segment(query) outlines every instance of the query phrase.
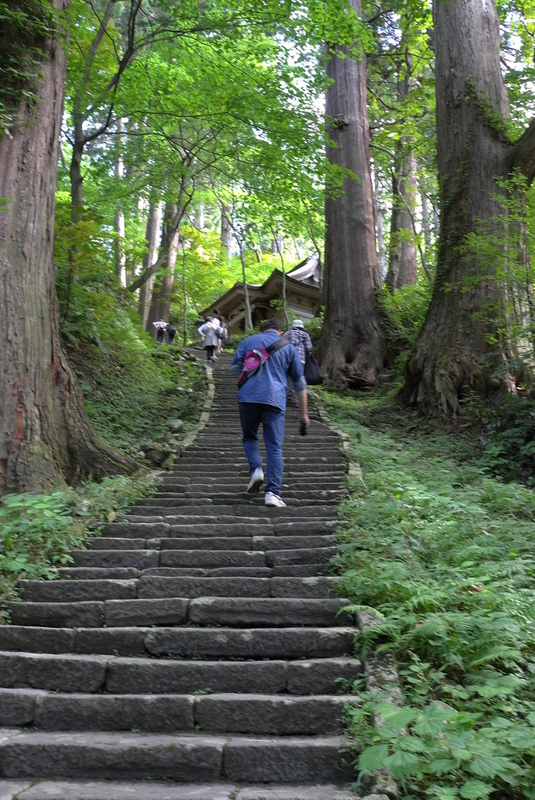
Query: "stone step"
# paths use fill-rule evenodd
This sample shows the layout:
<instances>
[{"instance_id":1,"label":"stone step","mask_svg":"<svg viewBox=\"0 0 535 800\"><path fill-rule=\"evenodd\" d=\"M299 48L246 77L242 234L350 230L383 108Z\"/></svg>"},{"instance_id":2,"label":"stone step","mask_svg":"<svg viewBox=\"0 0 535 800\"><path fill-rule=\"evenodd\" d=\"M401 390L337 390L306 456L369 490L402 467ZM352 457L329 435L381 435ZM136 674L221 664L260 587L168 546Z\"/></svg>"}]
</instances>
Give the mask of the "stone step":
<instances>
[{"instance_id":1,"label":"stone step","mask_svg":"<svg viewBox=\"0 0 535 800\"><path fill-rule=\"evenodd\" d=\"M0 655L0 682L3 688L23 688L44 689L54 692L69 692L131 694L252 693L293 695L342 694L341 687L344 681L353 683L363 671L359 660L345 656L290 660L248 660L242 661L159 658L136 658L99 654L43 654L9 651L2 651ZM180 656L180 634L184 633L183 629L155 629L145 632L145 645L152 655L173 655L173 646Z\"/></svg>"},{"instance_id":2,"label":"stone step","mask_svg":"<svg viewBox=\"0 0 535 800\"><path fill-rule=\"evenodd\" d=\"M288 697L277 695L223 694L193 695L146 695L100 695L81 693L61 694L32 689L0 689L0 726L55 731L92 731L198 732L287 736L341 733L344 705L359 702L356 696L317 695L308 697Z\"/></svg>"},{"instance_id":3,"label":"stone step","mask_svg":"<svg viewBox=\"0 0 535 800\"><path fill-rule=\"evenodd\" d=\"M325 626L341 626L353 623L353 619L339 610L349 602L343 599L316 598L269 597L269 579L250 579L250 583L256 582L249 592L249 596L227 597L218 595L185 597L153 597L133 600L19 602L8 604L14 625L57 627L126 627L160 625L218 625L240 627L276 627L296 625ZM233 591L232 583L236 579L214 578L214 582L228 581L228 591ZM176 579L152 579L160 584L166 580L173 582L167 591L173 591ZM157 591L153 584L150 590ZM196 591L193 584L191 592Z\"/></svg>"},{"instance_id":4,"label":"stone step","mask_svg":"<svg viewBox=\"0 0 535 800\"><path fill-rule=\"evenodd\" d=\"M207 481L191 476L187 478L173 475L165 475L158 483L158 489L165 488L170 491L190 491L201 492L213 498L215 492L239 493L247 490L248 475L229 477L221 480ZM338 476L330 477L316 475L315 477L302 480L283 481L280 492L287 496L290 492L314 491L323 490L340 491L342 487Z\"/></svg>"},{"instance_id":5,"label":"stone step","mask_svg":"<svg viewBox=\"0 0 535 800\"><path fill-rule=\"evenodd\" d=\"M343 767L339 752L345 742L342 736L333 736L269 738L237 736L228 737L207 735L122 733L34 732L28 733L14 730L0 742L0 772L5 777L101 778L112 780L172 780L186 782L201 782L223 780L242 782L259 782L266 781L288 783L315 781L344 783L350 774Z\"/></svg>"},{"instance_id":6,"label":"stone step","mask_svg":"<svg viewBox=\"0 0 535 800\"><path fill-rule=\"evenodd\" d=\"M292 565L312 563L326 565L337 552L336 547L323 547L321 548L261 551L211 550L107 550L73 551L72 556L75 567L91 567L128 566L143 569L151 567L201 567L205 568L226 567L272 567L282 565Z\"/></svg>"},{"instance_id":7,"label":"stone step","mask_svg":"<svg viewBox=\"0 0 535 800\"><path fill-rule=\"evenodd\" d=\"M322 575L325 570L325 564L299 565L268 567L217 567L212 569L188 567L150 567L145 569L123 568L124 572L131 573L131 577L138 578L142 576L157 575L165 577L302 577ZM114 574L117 570L104 567L67 567L58 569L58 574L61 579L86 580L97 580L110 577L114 579Z\"/></svg>"},{"instance_id":8,"label":"stone step","mask_svg":"<svg viewBox=\"0 0 535 800\"><path fill-rule=\"evenodd\" d=\"M337 519L321 519L316 521L312 519L298 520L287 519L281 520L258 517L238 517L236 523L229 521L229 516L222 516L222 522L215 520L213 516L199 515L194 518L190 515L144 516L136 515L127 515L118 522L103 526L102 531L103 536L110 537L136 537L135 529L118 527L122 525L132 525L140 522L163 523L170 526L169 537L188 536L188 532L196 538L206 536L251 535L251 529L254 535L273 535L277 536L300 535L324 535L335 532L341 525ZM245 526L251 526L249 530Z\"/></svg>"},{"instance_id":9,"label":"stone step","mask_svg":"<svg viewBox=\"0 0 535 800\"><path fill-rule=\"evenodd\" d=\"M242 498L234 498L232 503L214 503L208 498L201 500L186 498L181 504L172 499L157 497L145 498L132 506L132 514L144 513L146 508L149 514L161 516L197 516L206 515L222 517L226 516L238 519L242 517L256 517L270 520L274 522L290 521L303 522L309 519L316 521L336 518L336 513L331 505L313 505L290 506L275 509L265 506L260 502ZM142 508L143 512L138 511Z\"/></svg>"},{"instance_id":10,"label":"stone step","mask_svg":"<svg viewBox=\"0 0 535 800\"><path fill-rule=\"evenodd\" d=\"M232 658L253 659L332 658L353 654L356 632L353 627L338 627L334 628L316 627L256 628L252 629L196 627L168 628L154 646L153 637L147 640L152 628L129 627L64 629L10 625L0 627L0 648L6 652L23 652L56 655L73 653L92 655L148 656L156 645L157 651L153 655L163 656L170 655L185 658L226 659ZM171 649L169 653L162 650L167 640Z\"/></svg>"},{"instance_id":11,"label":"stone step","mask_svg":"<svg viewBox=\"0 0 535 800\"><path fill-rule=\"evenodd\" d=\"M332 589L339 580L325 577L312 578L230 577L182 577L146 576L132 582L136 591L127 597L129 603L135 599L158 598L188 598L204 596L219 597L231 596L240 597L325 597L332 596ZM20 581L18 585L21 591L23 601L40 603L61 602L75 602L93 600L125 599L121 582L110 580L94 580Z\"/></svg>"},{"instance_id":12,"label":"stone step","mask_svg":"<svg viewBox=\"0 0 535 800\"><path fill-rule=\"evenodd\" d=\"M313 548L334 545L334 536L328 534L312 536L304 533L297 536L269 536L259 535L220 536L216 535L200 537L173 536L170 531L170 538L158 538L144 539L111 537L107 536L93 539L88 542L88 550L128 550L137 549L160 550L192 550L196 549L211 550L259 550Z\"/></svg>"},{"instance_id":13,"label":"stone step","mask_svg":"<svg viewBox=\"0 0 535 800\"><path fill-rule=\"evenodd\" d=\"M182 784L173 782L115 781L87 781L33 780L4 781L0 780L0 797L4 800L123 800L127 797L131 800L360 800L357 795L334 784L287 786L273 784L251 785L244 787L231 783ZM379 800L387 800L384 795L375 796Z\"/></svg>"},{"instance_id":14,"label":"stone step","mask_svg":"<svg viewBox=\"0 0 535 800\"><path fill-rule=\"evenodd\" d=\"M172 486L164 486L157 489L155 497L175 497L180 499L193 498L203 498L208 494L216 502L242 495L248 498L245 485L240 484L233 490L220 487L208 492L206 487L195 489L182 489L174 490ZM314 490L312 494L309 488L301 490L289 489L280 491L286 503L300 501L305 499L309 502L317 502L326 503L339 502L341 498L347 494L347 489L341 489L334 490L319 488ZM260 493L259 498L262 503L264 502L264 493Z\"/></svg>"}]
</instances>

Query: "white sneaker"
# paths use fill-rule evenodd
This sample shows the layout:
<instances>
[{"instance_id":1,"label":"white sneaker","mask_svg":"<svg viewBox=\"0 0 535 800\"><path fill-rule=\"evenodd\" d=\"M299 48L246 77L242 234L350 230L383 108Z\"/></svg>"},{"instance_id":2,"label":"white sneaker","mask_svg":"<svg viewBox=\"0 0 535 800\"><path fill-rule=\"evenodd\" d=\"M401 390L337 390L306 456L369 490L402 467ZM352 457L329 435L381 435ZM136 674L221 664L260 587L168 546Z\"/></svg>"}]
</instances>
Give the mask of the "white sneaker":
<instances>
[{"instance_id":1,"label":"white sneaker","mask_svg":"<svg viewBox=\"0 0 535 800\"><path fill-rule=\"evenodd\" d=\"M286 507L286 505L281 498L281 497L271 492L265 492L265 505L273 507Z\"/></svg>"},{"instance_id":2,"label":"white sneaker","mask_svg":"<svg viewBox=\"0 0 535 800\"><path fill-rule=\"evenodd\" d=\"M256 468L251 476L249 483L247 487L247 493L255 494L259 492L262 484L264 480L264 472L262 467Z\"/></svg>"}]
</instances>

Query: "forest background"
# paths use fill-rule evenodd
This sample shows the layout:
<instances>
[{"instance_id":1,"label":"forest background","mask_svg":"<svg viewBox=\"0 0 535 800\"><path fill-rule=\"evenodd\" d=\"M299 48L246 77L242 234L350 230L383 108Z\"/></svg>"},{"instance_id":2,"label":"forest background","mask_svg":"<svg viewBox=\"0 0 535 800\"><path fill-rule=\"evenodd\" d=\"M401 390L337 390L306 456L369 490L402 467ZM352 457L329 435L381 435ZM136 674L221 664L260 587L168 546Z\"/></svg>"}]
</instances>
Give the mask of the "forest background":
<instances>
[{"instance_id":1,"label":"forest background","mask_svg":"<svg viewBox=\"0 0 535 800\"><path fill-rule=\"evenodd\" d=\"M18 575L49 575L97 521L111 518L154 484L154 473L140 468L143 439L164 439L171 414L192 426L205 389L197 367L184 354L154 345L151 322L162 316L177 324L179 342L195 340L197 314L237 280L260 283L275 267L286 271L313 251L322 255L323 305L311 327L328 381L323 397L334 420L351 436L354 471L339 558L348 596L379 611L379 623L362 638L363 647L393 650L398 660L405 710L373 699L348 721L356 765L368 770L387 765L401 781L406 797L534 798L535 732L532 493L535 446L533 276L534 174L533 9L529 3L391 1L387 4L351 2L211 2L19 0L0 4L0 197L0 363L0 479L4 585L11 592ZM385 725L370 725L378 709Z\"/></svg>"}]
</instances>

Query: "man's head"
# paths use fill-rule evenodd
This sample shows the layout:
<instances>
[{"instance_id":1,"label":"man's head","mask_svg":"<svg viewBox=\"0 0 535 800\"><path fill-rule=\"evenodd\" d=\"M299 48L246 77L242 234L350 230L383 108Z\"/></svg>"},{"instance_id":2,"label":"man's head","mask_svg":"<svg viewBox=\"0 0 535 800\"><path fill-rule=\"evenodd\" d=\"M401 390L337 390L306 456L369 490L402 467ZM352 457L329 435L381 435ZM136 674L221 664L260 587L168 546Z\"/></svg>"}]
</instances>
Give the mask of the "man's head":
<instances>
[{"instance_id":1,"label":"man's head","mask_svg":"<svg viewBox=\"0 0 535 800\"><path fill-rule=\"evenodd\" d=\"M304 325L302 321L303 320L297 319L293 321L292 328L295 329L304 329Z\"/></svg>"},{"instance_id":2,"label":"man's head","mask_svg":"<svg viewBox=\"0 0 535 800\"><path fill-rule=\"evenodd\" d=\"M275 319L269 319L264 321L260 327L260 332L265 332L271 330L273 330L279 333L282 333L282 329L279 321Z\"/></svg>"}]
</instances>

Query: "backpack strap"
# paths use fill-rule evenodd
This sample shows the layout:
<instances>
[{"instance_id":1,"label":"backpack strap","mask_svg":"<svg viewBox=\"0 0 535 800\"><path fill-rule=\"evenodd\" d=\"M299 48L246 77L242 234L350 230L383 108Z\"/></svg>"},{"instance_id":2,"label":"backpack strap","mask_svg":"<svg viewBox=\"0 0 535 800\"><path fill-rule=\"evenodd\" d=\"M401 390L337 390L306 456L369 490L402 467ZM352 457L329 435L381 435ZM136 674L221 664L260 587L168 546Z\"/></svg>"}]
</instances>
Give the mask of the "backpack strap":
<instances>
[{"instance_id":1,"label":"backpack strap","mask_svg":"<svg viewBox=\"0 0 535 800\"><path fill-rule=\"evenodd\" d=\"M279 337L279 339L269 346L264 349L270 354L290 344L289 340L288 340L283 337Z\"/></svg>"}]
</instances>

